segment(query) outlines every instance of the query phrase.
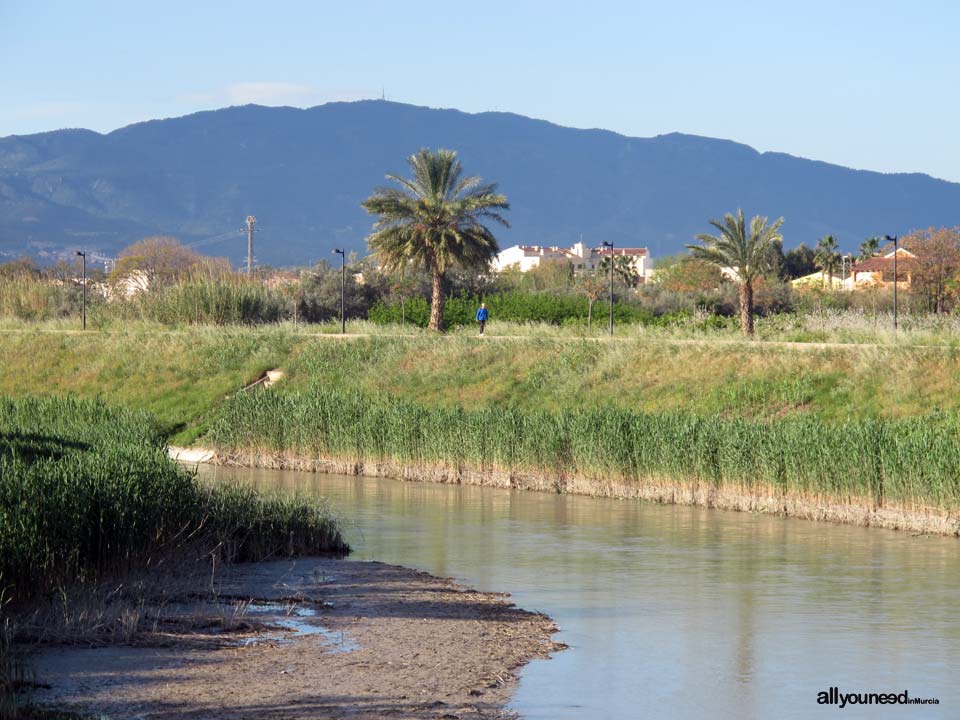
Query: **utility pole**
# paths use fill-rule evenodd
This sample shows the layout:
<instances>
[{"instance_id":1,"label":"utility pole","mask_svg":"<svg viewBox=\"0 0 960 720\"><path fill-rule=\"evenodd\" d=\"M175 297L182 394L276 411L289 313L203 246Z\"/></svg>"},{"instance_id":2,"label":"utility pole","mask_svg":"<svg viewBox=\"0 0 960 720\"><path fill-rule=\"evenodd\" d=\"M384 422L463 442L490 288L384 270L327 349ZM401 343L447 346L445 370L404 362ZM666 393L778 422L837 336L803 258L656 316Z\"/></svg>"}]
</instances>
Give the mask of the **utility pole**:
<instances>
[{"instance_id":1,"label":"utility pole","mask_svg":"<svg viewBox=\"0 0 960 720\"><path fill-rule=\"evenodd\" d=\"M885 241L894 243L894 276L893 280L894 284L893 301L893 328L896 333L898 327L898 299L897 295L898 285L897 260L898 252L898 236L893 236L885 235Z\"/></svg>"},{"instance_id":2,"label":"utility pole","mask_svg":"<svg viewBox=\"0 0 960 720\"><path fill-rule=\"evenodd\" d=\"M86 299L87 291L86 272L85 268L86 262L86 252L81 251L77 251L76 255L81 257L82 261L82 329L86 331Z\"/></svg>"},{"instance_id":3,"label":"utility pole","mask_svg":"<svg viewBox=\"0 0 960 720\"><path fill-rule=\"evenodd\" d=\"M613 293L614 271L614 242L603 241L602 246L610 249L609 262L609 301L610 305L609 312L609 334L613 337L614 327L614 300Z\"/></svg>"},{"instance_id":4,"label":"utility pole","mask_svg":"<svg viewBox=\"0 0 960 720\"><path fill-rule=\"evenodd\" d=\"M256 218L252 215L248 215L246 218L246 229L248 241L247 266L247 273L249 277L252 274L253 258L253 237L255 230Z\"/></svg>"},{"instance_id":5,"label":"utility pole","mask_svg":"<svg viewBox=\"0 0 960 720\"><path fill-rule=\"evenodd\" d=\"M340 308L341 330L341 334L345 334L345 317L344 306L345 284L345 248L341 249L334 249L334 253L341 255L341 285Z\"/></svg>"}]
</instances>

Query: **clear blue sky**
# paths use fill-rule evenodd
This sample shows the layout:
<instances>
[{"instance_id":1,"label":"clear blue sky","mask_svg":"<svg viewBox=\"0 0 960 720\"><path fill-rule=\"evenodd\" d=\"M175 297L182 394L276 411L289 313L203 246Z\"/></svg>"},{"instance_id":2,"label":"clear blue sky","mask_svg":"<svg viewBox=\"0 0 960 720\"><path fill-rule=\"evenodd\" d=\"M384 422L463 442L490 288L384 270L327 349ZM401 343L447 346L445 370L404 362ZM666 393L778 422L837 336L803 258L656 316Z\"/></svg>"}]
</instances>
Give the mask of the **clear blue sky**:
<instances>
[{"instance_id":1,"label":"clear blue sky","mask_svg":"<svg viewBox=\"0 0 960 720\"><path fill-rule=\"evenodd\" d=\"M48 2L41 0L0 0L0 136L76 126L108 131L136 121L249 102L309 106L332 100L378 97L384 87L388 99L436 107L510 111L576 127L600 127L639 137L674 131L734 139L764 150L776 150L855 167L884 171L918 171L960 182L960 4L956 0L756 2L741 0L597 0L573 3L488 0L484 3L399 1L305 2Z\"/></svg>"}]
</instances>

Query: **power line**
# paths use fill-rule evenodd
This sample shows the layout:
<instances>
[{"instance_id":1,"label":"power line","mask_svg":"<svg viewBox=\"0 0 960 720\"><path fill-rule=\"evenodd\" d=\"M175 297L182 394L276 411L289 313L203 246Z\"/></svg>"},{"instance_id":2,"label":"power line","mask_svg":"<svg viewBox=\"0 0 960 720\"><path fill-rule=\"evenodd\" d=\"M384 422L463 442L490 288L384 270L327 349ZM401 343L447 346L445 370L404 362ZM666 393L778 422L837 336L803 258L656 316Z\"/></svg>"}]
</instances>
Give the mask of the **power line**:
<instances>
[{"instance_id":1,"label":"power line","mask_svg":"<svg viewBox=\"0 0 960 720\"><path fill-rule=\"evenodd\" d=\"M229 238L238 237L244 234L245 230L241 229L237 229L219 235L206 238L184 245L185 248L191 249L209 244L213 244Z\"/></svg>"}]
</instances>

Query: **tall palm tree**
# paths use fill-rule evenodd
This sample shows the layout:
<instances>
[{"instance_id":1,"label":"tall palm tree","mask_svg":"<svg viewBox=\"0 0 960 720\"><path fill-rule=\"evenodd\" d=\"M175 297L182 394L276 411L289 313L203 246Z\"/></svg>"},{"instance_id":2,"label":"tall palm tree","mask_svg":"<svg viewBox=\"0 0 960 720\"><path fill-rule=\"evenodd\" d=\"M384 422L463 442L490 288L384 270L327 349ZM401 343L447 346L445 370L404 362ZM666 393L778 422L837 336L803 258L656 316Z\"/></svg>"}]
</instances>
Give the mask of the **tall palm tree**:
<instances>
[{"instance_id":1,"label":"tall palm tree","mask_svg":"<svg viewBox=\"0 0 960 720\"><path fill-rule=\"evenodd\" d=\"M444 285L447 272L453 267L472 268L486 267L499 251L496 239L484 222L488 220L509 228L509 224L497 211L509 209L507 197L497 193L495 184L485 184L478 176L462 177L462 168L455 151L422 149L407 160L413 175L411 180L391 174L386 176L400 187L379 187L362 205L370 214L379 216L367 241L383 268L389 272L409 266L415 269L423 269L432 274L432 301L429 329L443 330Z\"/></svg>"},{"instance_id":2,"label":"tall palm tree","mask_svg":"<svg viewBox=\"0 0 960 720\"><path fill-rule=\"evenodd\" d=\"M749 336L754 333L753 314L753 285L755 280L770 269L774 253L770 251L773 243L783 241L779 230L783 223L783 217L768 225L766 217L754 216L747 228L742 208L736 214L726 213L722 221L710 220L710 224L717 228L719 235L699 234L696 239L704 245L687 245L693 257L710 263L722 269L731 269L736 273L739 284L739 299L741 326L743 333Z\"/></svg>"},{"instance_id":3,"label":"tall palm tree","mask_svg":"<svg viewBox=\"0 0 960 720\"><path fill-rule=\"evenodd\" d=\"M824 283L829 276L830 288L833 289L833 278L841 261L841 257L836 239L831 235L827 235L819 240L814 253L814 261L821 270L824 281Z\"/></svg>"}]
</instances>

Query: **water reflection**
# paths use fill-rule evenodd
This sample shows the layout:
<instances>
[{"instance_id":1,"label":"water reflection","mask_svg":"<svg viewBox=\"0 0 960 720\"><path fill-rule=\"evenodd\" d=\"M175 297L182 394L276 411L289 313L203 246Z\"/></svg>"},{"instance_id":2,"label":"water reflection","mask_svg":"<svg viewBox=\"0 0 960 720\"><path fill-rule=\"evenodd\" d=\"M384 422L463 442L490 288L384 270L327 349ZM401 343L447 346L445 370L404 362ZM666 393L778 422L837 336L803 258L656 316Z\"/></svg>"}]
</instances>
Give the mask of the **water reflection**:
<instances>
[{"instance_id":1,"label":"water reflection","mask_svg":"<svg viewBox=\"0 0 960 720\"><path fill-rule=\"evenodd\" d=\"M671 717L676 718L827 717L841 711L845 717L955 717L960 715L960 692L954 684L960 667L960 544L950 538L915 538L899 533L692 508L458 486L446 486L273 471L208 469L209 473L242 477L259 486L313 492L329 496L344 517L355 558L398 563L461 579L481 589L511 592L520 607L545 611L557 621L571 650L525 667L513 705L526 719ZM913 696L938 696L941 706L838 708L816 706L816 694L834 684L848 691L910 691Z\"/></svg>"}]
</instances>

